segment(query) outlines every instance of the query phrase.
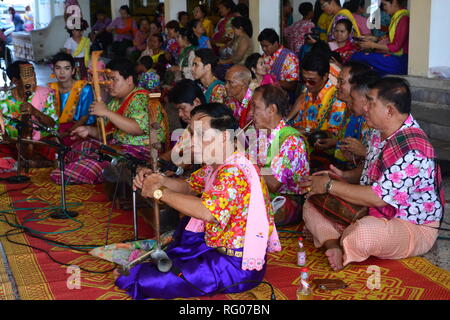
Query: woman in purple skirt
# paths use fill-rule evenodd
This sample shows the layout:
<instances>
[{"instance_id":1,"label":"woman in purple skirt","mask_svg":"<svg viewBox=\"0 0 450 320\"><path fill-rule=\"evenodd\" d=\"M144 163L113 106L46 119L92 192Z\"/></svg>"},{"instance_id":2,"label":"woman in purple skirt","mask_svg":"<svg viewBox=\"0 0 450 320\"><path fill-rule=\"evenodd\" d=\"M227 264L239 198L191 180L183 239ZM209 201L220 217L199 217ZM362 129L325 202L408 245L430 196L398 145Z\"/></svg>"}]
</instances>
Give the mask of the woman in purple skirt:
<instances>
[{"instance_id":1,"label":"woman in purple skirt","mask_svg":"<svg viewBox=\"0 0 450 320\"><path fill-rule=\"evenodd\" d=\"M125 290L135 299L148 299L161 298L165 299L194 297L224 293L237 293L249 290L257 286L262 282L266 268L265 256L267 252L281 250L273 218L273 213L267 188L255 166L242 154L235 152L234 136L230 134L230 130L238 130L239 126L235 119L231 110L222 104L206 104L192 110L192 121L189 129L193 138L193 155L196 163L208 163L186 180L170 178L144 170L140 171L134 182L135 188L141 189L144 197L156 199L170 206L187 216L180 225L175 235L175 240L166 252L173 263L172 271L161 273L153 263L143 263L132 268L128 276L119 276L116 281L117 286ZM191 153L191 149L184 152Z\"/></svg>"}]
</instances>

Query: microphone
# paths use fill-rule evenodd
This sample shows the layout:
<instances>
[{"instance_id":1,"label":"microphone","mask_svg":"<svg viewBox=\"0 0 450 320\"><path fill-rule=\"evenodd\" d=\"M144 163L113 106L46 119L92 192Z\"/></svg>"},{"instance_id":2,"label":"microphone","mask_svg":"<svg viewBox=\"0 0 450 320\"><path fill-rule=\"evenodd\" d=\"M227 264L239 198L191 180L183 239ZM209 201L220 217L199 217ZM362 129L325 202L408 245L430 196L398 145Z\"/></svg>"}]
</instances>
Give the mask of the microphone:
<instances>
[{"instance_id":1,"label":"microphone","mask_svg":"<svg viewBox=\"0 0 450 320\"><path fill-rule=\"evenodd\" d=\"M163 171L171 171L175 173L175 175L180 176L184 173L184 169L181 167L176 166L176 165L171 162L167 161L163 159L159 159L158 162L160 163L161 167L162 170L163 168Z\"/></svg>"}]
</instances>

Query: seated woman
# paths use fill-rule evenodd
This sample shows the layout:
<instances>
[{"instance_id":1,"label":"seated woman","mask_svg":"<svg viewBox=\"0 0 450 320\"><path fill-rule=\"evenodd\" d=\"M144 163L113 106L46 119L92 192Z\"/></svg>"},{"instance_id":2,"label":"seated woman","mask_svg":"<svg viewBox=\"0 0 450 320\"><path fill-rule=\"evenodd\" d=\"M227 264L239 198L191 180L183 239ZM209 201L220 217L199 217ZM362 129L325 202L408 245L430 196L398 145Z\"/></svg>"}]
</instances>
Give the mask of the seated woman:
<instances>
[{"instance_id":1,"label":"seated woman","mask_svg":"<svg viewBox=\"0 0 450 320\"><path fill-rule=\"evenodd\" d=\"M136 299L161 298L165 299L194 297L217 293L220 290L231 286L220 293L237 293L249 290L259 285L264 277L266 269L266 251L279 251L281 248L273 221L272 211L266 185L254 165L242 153L234 153L236 143L227 129L238 130L238 124L229 108L221 104L208 104L197 107L191 112L192 122L199 124L189 128L194 138L194 158L196 163L209 163L193 174L187 181L165 177L158 174L149 175L143 181L139 177L135 179L134 187L142 190L142 196L161 201L187 216L175 235L175 240L166 252L174 266L169 273L160 273L154 264L144 263L131 268L129 276L122 275L117 278L116 285ZM206 136L211 137L212 133L218 143L212 145Z\"/></svg>"},{"instance_id":2,"label":"seated woman","mask_svg":"<svg viewBox=\"0 0 450 320\"><path fill-rule=\"evenodd\" d=\"M426 135L411 115L411 92L406 81L399 78L383 78L372 84L367 95L368 103L365 109L367 122L370 127L378 130L370 139L366 160L363 167L344 172L331 166L331 170L308 178L306 182L301 184L309 199L304 206L304 219L306 227L312 234L316 248L324 247L332 270L336 271L353 262L361 262L372 256L382 259L401 259L424 254L430 250L437 239L439 223L443 216L443 210L445 202L440 171L435 152ZM349 225L334 222L312 204L315 195L327 194L331 197L337 197L348 203L368 208L368 215Z\"/></svg>"},{"instance_id":3,"label":"seated woman","mask_svg":"<svg viewBox=\"0 0 450 320\"><path fill-rule=\"evenodd\" d=\"M253 90L260 86L277 83L276 77L269 73L267 65L265 64L264 57L258 53L254 53L247 58L245 62L245 66L251 71L253 79L250 84L250 88Z\"/></svg>"},{"instance_id":4,"label":"seated woman","mask_svg":"<svg viewBox=\"0 0 450 320\"><path fill-rule=\"evenodd\" d=\"M322 10L326 13L333 17L328 25L328 31L327 29L328 37L328 41L332 41L335 40L334 36L334 32L337 22L343 19L347 19L351 21L353 27L353 31L351 35L352 36L360 37L361 35L357 22L354 17L352 13L347 9L343 8L340 0L320 0Z\"/></svg>"},{"instance_id":5,"label":"seated woman","mask_svg":"<svg viewBox=\"0 0 450 320\"><path fill-rule=\"evenodd\" d=\"M252 39L253 33L253 29L251 21L247 18L241 17L234 17L231 22L235 36L231 45L229 57L220 60L219 63L222 64L243 64L248 56L254 52L253 44Z\"/></svg>"},{"instance_id":6,"label":"seated woman","mask_svg":"<svg viewBox=\"0 0 450 320\"><path fill-rule=\"evenodd\" d=\"M162 48L164 42L163 37L159 34L152 34L148 39L147 45L147 49L143 51L140 57L141 58L145 56L151 56L155 65L157 63L160 56L166 54L166 53Z\"/></svg>"},{"instance_id":7,"label":"seated woman","mask_svg":"<svg viewBox=\"0 0 450 320\"><path fill-rule=\"evenodd\" d=\"M87 68L89 67L90 55L90 51L91 43L88 37L83 36L83 32L88 28L88 23L84 20L82 20L81 27L78 29L66 29L70 36L66 41L64 45L67 54L73 55L78 71L77 69L79 79L75 80L87 80L88 75Z\"/></svg>"},{"instance_id":8,"label":"seated woman","mask_svg":"<svg viewBox=\"0 0 450 320\"><path fill-rule=\"evenodd\" d=\"M207 7L204 5L200 5L196 7L195 7L193 11L193 15L194 19L199 20L202 24L205 31L205 35L210 38L213 34L214 30L214 26L212 21L207 17L208 13Z\"/></svg>"},{"instance_id":9,"label":"seated woman","mask_svg":"<svg viewBox=\"0 0 450 320\"><path fill-rule=\"evenodd\" d=\"M265 85L256 89L253 98L254 107L253 114L254 126L258 133L258 152L257 163L264 171L264 179L271 194L271 198L284 197L286 201L282 207L275 214L275 221L277 226L285 226L300 223L302 207L304 199L300 194L299 184L304 176L309 176L308 149L306 139L299 131L292 127L286 125L285 118L289 111L289 97L283 89L272 85ZM257 149L250 148L250 154L254 154Z\"/></svg>"},{"instance_id":10,"label":"seated woman","mask_svg":"<svg viewBox=\"0 0 450 320\"><path fill-rule=\"evenodd\" d=\"M376 71L382 75L402 75L407 74L408 64L409 38L409 12L406 8L407 0L383 0L384 10L393 18L389 27L389 36L381 39L374 37L363 37L362 40L357 42L358 47L364 50L375 50L376 52L369 53L365 52L359 52L352 57L352 60L367 63L374 67Z\"/></svg>"},{"instance_id":11,"label":"seated woman","mask_svg":"<svg viewBox=\"0 0 450 320\"><path fill-rule=\"evenodd\" d=\"M194 80L192 73L192 69L195 56L195 51L197 48L198 43L198 39L193 32L188 29L181 28L177 37L177 41L181 49L181 52L178 66L172 66L169 70L173 72L180 72L182 78Z\"/></svg>"},{"instance_id":12,"label":"seated woman","mask_svg":"<svg viewBox=\"0 0 450 320\"><path fill-rule=\"evenodd\" d=\"M334 35L335 41L329 42L329 46L332 51L339 53L342 63L347 63L358 49L354 43L351 37L352 29L352 24L348 19L343 19L336 23L334 31Z\"/></svg>"},{"instance_id":13,"label":"seated woman","mask_svg":"<svg viewBox=\"0 0 450 320\"><path fill-rule=\"evenodd\" d=\"M235 3L231 0L221 0L218 6L219 14L222 18L219 21L216 26L215 31L211 39L212 40L212 44L215 50L217 50L227 45L232 41L233 37L233 30L231 24L232 18L236 16L235 11L236 7Z\"/></svg>"}]
</instances>

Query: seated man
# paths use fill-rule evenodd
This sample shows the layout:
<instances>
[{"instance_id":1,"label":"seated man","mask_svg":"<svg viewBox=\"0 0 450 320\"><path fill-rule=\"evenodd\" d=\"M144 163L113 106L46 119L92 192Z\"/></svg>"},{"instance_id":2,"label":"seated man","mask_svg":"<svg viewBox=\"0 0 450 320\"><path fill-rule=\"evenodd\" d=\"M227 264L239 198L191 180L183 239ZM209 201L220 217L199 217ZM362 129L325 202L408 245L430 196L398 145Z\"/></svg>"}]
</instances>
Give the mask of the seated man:
<instances>
[{"instance_id":1,"label":"seated man","mask_svg":"<svg viewBox=\"0 0 450 320\"><path fill-rule=\"evenodd\" d=\"M121 152L131 155L139 159L144 159L149 156L148 145L159 142L163 144L167 141L166 134L168 129L165 120L165 116L161 105L150 106L154 110L149 111L150 99L148 91L136 87L137 76L135 72L135 65L127 59L118 59L110 62L106 68L112 71L107 75L111 82L108 88L112 99L107 105L102 102L94 102L90 108L90 114L99 117L103 117L107 120L106 129L106 134L113 134L108 143L118 147ZM97 127L89 126L82 126L71 132L73 137L78 136L84 139L91 138L91 140L79 142L73 146L74 152L69 152L65 158L66 166L66 176L70 184L97 184L103 182L102 171L109 165L109 161L101 161L96 153L100 149L102 136ZM150 132L149 113L154 115L154 119L151 119L152 123L158 123L157 136L157 141L150 141ZM54 170L51 175L52 179L57 183L61 183L60 170Z\"/></svg>"},{"instance_id":2,"label":"seated man","mask_svg":"<svg viewBox=\"0 0 450 320\"><path fill-rule=\"evenodd\" d=\"M329 79L329 73L330 65L327 56L307 54L302 64L302 78L305 84L305 90L297 100L288 118L292 126L309 135L314 135L318 130L330 137L335 137L343 127L346 113L346 104L337 98L337 92L336 88ZM315 139L310 140L311 148L316 147L316 154L323 154L325 158L319 161L320 163L329 161L328 157L332 158L334 154L334 150L328 150L328 154L324 154L322 150L326 149L315 141ZM312 167L322 166L317 163Z\"/></svg>"},{"instance_id":3,"label":"seated man","mask_svg":"<svg viewBox=\"0 0 450 320\"><path fill-rule=\"evenodd\" d=\"M194 79L199 81L202 85L204 89L204 92L207 103L224 103L226 100L226 92L225 87L223 82L217 79L213 72L218 63L219 59L214 53L213 49L200 49L195 51L195 56L192 71Z\"/></svg>"},{"instance_id":4,"label":"seated man","mask_svg":"<svg viewBox=\"0 0 450 320\"><path fill-rule=\"evenodd\" d=\"M95 123L95 117L89 115L89 108L94 100L94 95L92 87L84 80L74 80L75 71L75 61L73 57L66 53L60 52L53 57L52 61L53 69L57 82L49 83L49 87L55 92L55 107L59 116L60 127L59 131L59 135L64 145L71 146L75 141L70 136L71 132L83 125L91 125Z\"/></svg>"},{"instance_id":5,"label":"seated man","mask_svg":"<svg viewBox=\"0 0 450 320\"><path fill-rule=\"evenodd\" d=\"M324 247L332 270L336 271L353 262L361 262L372 256L384 259L401 259L424 254L430 250L438 237L439 222L442 217L445 202L439 165L436 160L435 152L426 135L411 115L411 92L406 81L399 78L383 78L371 85L367 95L369 102L365 108L367 122L370 127L378 130L371 138L364 166L345 173L331 166L331 171L308 178L302 185L309 199L304 205L304 217L306 228L312 233L316 248ZM351 204L368 207L368 215L349 225L343 225L332 221L311 203L314 195L327 193L332 197L338 197Z\"/></svg>"},{"instance_id":6,"label":"seated man","mask_svg":"<svg viewBox=\"0 0 450 320\"><path fill-rule=\"evenodd\" d=\"M221 293L236 293L249 290L259 285L264 278L266 267L266 252L281 250L272 214L267 188L253 164L242 153L234 153L235 148L234 137L226 130L238 130L238 124L229 108L221 104L207 104L195 108L190 115L193 123L199 122L198 129L190 132L194 137L194 150L203 150L194 154L196 163L209 163L185 181L166 177L156 174L148 176L142 184L135 182L135 188L142 189L143 196L161 201L187 216L179 227L174 237L176 239L166 251L174 266L169 273L160 273L154 264L144 263L131 268L129 276L122 275L117 278L116 285L136 299L161 298L165 299L194 297L213 294L224 288ZM212 135L221 143L212 144L204 138ZM235 286L230 285L240 282L246 282Z\"/></svg>"},{"instance_id":7,"label":"seated man","mask_svg":"<svg viewBox=\"0 0 450 320\"><path fill-rule=\"evenodd\" d=\"M228 101L227 105L233 110L235 117L238 121L242 129L252 120L249 116L249 110L251 107L251 102L253 94L253 90L249 87L252 80L252 74L245 66L235 65L227 71L225 79L226 81L225 86L228 97Z\"/></svg>"},{"instance_id":8,"label":"seated man","mask_svg":"<svg viewBox=\"0 0 450 320\"><path fill-rule=\"evenodd\" d=\"M335 156L338 167L346 169L352 169L358 166L359 163L365 159L370 137L374 130L369 128L366 120L364 116L365 112L365 108L368 102L366 95L368 94L370 85L379 79L378 74L374 72L369 72L362 74L353 76L350 82L351 87L350 100L348 107L350 115L346 122L345 126L339 135L339 139L336 146Z\"/></svg>"},{"instance_id":9,"label":"seated man","mask_svg":"<svg viewBox=\"0 0 450 320\"><path fill-rule=\"evenodd\" d=\"M365 153L355 159L352 155L346 154L351 157L347 160L342 153L341 144L346 138L345 143L347 143L352 138L358 141L362 141L364 135L368 130L364 116L363 118L364 110L363 112L364 105L356 107L357 117L353 111L351 95L352 85L357 77L359 79L370 79L370 81L375 81L378 77L376 73L372 71L368 65L355 62L350 62L344 65L339 75L336 88L337 90L337 99L345 103L347 107L347 113L342 128L337 135L332 137L317 140L317 148L321 150L335 149L334 158L337 165L341 168L354 168L357 159L364 158Z\"/></svg>"},{"instance_id":10,"label":"seated man","mask_svg":"<svg viewBox=\"0 0 450 320\"><path fill-rule=\"evenodd\" d=\"M266 85L260 87L255 90L254 98L254 125L258 132L258 141L259 147L257 160L259 166L266 169L263 176L273 199L279 196L285 196L286 202L280 212L276 212L275 219L277 226L283 226L298 223L300 222L303 200L299 186L302 178L309 175L309 167L307 147L305 139L297 129L287 126L284 120L289 110L289 98L286 92L281 88L271 85ZM249 154L254 154L251 150Z\"/></svg>"},{"instance_id":11,"label":"seated man","mask_svg":"<svg viewBox=\"0 0 450 320\"><path fill-rule=\"evenodd\" d=\"M55 98L54 94L49 88L36 86L36 76L33 66L25 61L16 61L7 68L7 74L9 78L14 85L12 89L0 92L0 103L1 113L5 116L25 120L24 116L30 116L34 120L51 129L58 130L58 116L54 106ZM42 146L33 146L34 151L26 152L24 155L26 160L30 160L29 165L33 167L50 166L55 158L55 153L53 149ZM26 138L34 140L40 140L49 137L51 134L47 132L42 132L35 130L26 130L31 128L31 124L28 128L24 130L22 138ZM5 131L8 137L14 139L18 138L18 130L15 122L5 117ZM5 147L3 151L12 156L16 157L17 151L14 144Z\"/></svg>"},{"instance_id":12,"label":"seated man","mask_svg":"<svg viewBox=\"0 0 450 320\"><path fill-rule=\"evenodd\" d=\"M299 61L295 53L284 47L280 43L280 39L277 33L272 29L265 29L259 34L258 40L264 52L264 56L265 62L269 70L269 73L275 76L281 87L291 94L295 93L299 79Z\"/></svg>"}]
</instances>

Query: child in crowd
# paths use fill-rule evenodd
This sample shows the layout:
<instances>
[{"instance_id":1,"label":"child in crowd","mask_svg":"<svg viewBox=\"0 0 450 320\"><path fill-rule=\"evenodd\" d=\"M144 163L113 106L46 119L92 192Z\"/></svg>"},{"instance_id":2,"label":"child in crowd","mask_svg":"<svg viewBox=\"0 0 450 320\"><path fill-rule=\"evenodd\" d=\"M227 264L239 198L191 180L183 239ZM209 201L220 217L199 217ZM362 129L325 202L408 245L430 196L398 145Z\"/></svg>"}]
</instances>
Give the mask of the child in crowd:
<instances>
[{"instance_id":1,"label":"child in crowd","mask_svg":"<svg viewBox=\"0 0 450 320\"><path fill-rule=\"evenodd\" d=\"M153 66L153 59L149 56L143 56L138 62L136 69L139 75L138 80L138 86L151 92L158 91L160 84L160 78L156 71L152 68Z\"/></svg>"},{"instance_id":2,"label":"child in crowd","mask_svg":"<svg viewBox=\"0 0 450 320\"><path fill-rule=\"evenodd\" d=\"M207 48L211 49L212 47L210 42L210 38L205 35L205 29L203 25L200 20L194 19L191 23L189 27L197 38L198 38L198 49L207 49Z\"/></svg>"},{"instance_id":3,"label":"child in crowd","mask_svg":"<svg viewBox=\"0 0 450 320\"><path fill-rule=\"evenodd\" d=\"M179 32L180 28L178 22L174 20L171 20L173 21L169 21L166 25L167 33L167 42L164 47L165 47L167 52L171 55L175 62L178 64L180 56L181 49L178 43L177 39Z\"/></svg>"}]
</instances>

